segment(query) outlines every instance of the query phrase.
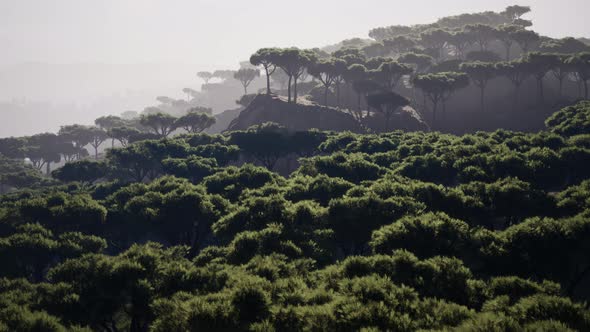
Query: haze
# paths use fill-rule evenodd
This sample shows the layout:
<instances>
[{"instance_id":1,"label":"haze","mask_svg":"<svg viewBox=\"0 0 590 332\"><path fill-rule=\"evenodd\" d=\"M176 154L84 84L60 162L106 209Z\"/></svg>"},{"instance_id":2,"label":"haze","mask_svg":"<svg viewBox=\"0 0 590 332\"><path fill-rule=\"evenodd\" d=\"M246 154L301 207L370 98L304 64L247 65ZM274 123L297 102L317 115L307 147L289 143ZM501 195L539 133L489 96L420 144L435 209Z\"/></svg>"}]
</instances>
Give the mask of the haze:
<instances>
[{"instance_id":1,"label":"haze","mask_svg":"<svg viewBox=\"0 0 590 332\"><path fill-rule=\"evenodd\" d=\"M98 1L76 0L3 0L0 5L0 87L0 137L56 130L62 123L89 123L99 115L120 113L129 109L143 109L159 95L182 97L181 89L185 87L199 88L201 83L194 74L200 70L234 68L261 46L297 46L302 48L324 46L350 37L365 37L371 28L395 24L430 23L443 16L490 10L499 11L511 4L530 5L534 12L526 17L533 20L535 31L553 37L574 36L590 36L590 27L584 18L590 6L587 0L491 1L478 0L418 1L369 0L361 2L326 0L299 0L295 6L286 1L172 0L106 0ZM13 108L15 104L28 105L25 111ZM14 114L27 111L26 116Z\"/></svg>"}]
</instances>

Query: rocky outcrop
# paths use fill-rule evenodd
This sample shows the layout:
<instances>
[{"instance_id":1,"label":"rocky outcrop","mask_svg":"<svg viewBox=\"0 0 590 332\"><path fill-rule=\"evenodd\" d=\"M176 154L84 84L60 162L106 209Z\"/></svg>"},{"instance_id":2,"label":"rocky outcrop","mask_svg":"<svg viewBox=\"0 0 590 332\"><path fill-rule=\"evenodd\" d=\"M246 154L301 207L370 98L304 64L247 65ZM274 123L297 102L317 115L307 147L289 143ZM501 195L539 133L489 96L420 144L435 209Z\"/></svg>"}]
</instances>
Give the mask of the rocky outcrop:
<instances>
[{"instance_id":1,"label":"rocky outcrop","mask_svg":"<svg viewBox=\"0 0 590 332\"><path fill-rule=\"evenodd\" d=\"M285 98L274 95L259 95L227 127L227 131L244 130L252 126L268 122L274 122L293 131L300 131L315 129L331 131L372 132L379 132L396 130L413 131L429 131L428 126L417 111L410 107L405 107L392 116L389 122L388 128L385 128L385 119L377 113L373 113L370 117L363 119L360 123L351 115L335 108L321 106L302 99L296 104L287 102Z\"/></svg>"},{"instance_id":2,"label":"rocky outcrop","mask_svg":"<svg viewBox=\"0 0 590 332\"><path fill-rule=\"evenodd\" d=\"M406 106L393 114L386 127L386 121L382 115L378 114L374 114L370 117L363 119L363 125L367 128L374 132L381 132L397 130L410 131L429 131L430 129L427 123L423 119L421 115L413 108L409 106Z\"/></svg>"},{"instance_id":3,"label":"rocky outcrop","mask_svg":"<svg viewBox=\"0 0 590 332\"><path fill-rule=\"evenodd\" d=\"M240 130L244 130L252 126L268 122L273 122L281 125L292 131L303 131L316 128L314 129L333 131L341 131L364 132L362 126L350 115L334 108L319 106L300 99L297 104L291 103L287 103L284 98L273 95L258 95L250 104L229 126L227 130L231 131Z\"/></svg>"}]
</instances>

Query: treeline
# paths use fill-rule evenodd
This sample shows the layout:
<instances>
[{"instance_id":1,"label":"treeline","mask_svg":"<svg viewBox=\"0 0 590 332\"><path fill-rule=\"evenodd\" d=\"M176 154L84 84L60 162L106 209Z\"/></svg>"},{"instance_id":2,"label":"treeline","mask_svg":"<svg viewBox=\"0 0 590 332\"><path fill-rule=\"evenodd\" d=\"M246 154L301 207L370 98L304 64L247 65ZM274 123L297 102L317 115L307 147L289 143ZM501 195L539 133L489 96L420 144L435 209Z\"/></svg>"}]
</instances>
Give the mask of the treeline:
<instances>
[{"instance_id":1,"label":"treeline","mask_svg":"<svg viewBox=\"0 0 590 332\"><path fill-rule=\"evenodd\" d=\"M536 82L538 94L535 99L542 106L545 102L545 82L554 79L558 87L557 100L562 101L564 81L574 80L578 86L578 97L588 99L588 81L590 77L590 47L574 38L550 39L525 28L533 24L520 18L530 8L514 6L499 14L489 13L485 15L463 16L448 19L445 23L409 27L397 26L373 30L370 35L380 40L367 45L362 40L339 49L330 54L320 49L311 50L263 48L251 56L251 63L262 68L267 77L267 93L271 92L271 78L279 69L287 78L287 99L296 103L299 94L298 85L302 76L309 74L317 82L307 87L306 91L314 101L346 110L359 120L377 114L387 120L401 107L411 104L429 118L431 126L437 128L437 112L442 105L444 116L446 103L459 91L471 85L480 90L480 109L484 111L486 89L495 78L502 77L513 85L513 109L519 109L519 91L525 81L530 79ZM421 91L422 99L417 96L416 89ZM342 102L342 93L346 94L346 102ZM498 19L483 19L489 15ZM472 23L462 25L458 22Z\"/></svg>"},{"instance_id":2,"label":"treeline","mask_svg":"<svg viewBox=\"0 0 590 332\"><path fill-rule=\"evenodd\" d=\"M127 118L115 116L104 116L95 120L95 126L73 125L62 126L58 133L44 133L26 137L0 139L0 155L12 159L27 159L32 167L49 175L51 171L51 165L55 163L76 161L89 157L88 146L92 149L94 158L98 159L99 149L105 146L109 140L111 148L116 145L125 147L134 142L149 139L156 139L168 137L171 133L177 130L190 133L200 133L215 123L215 118L211 116L211 110L203 107L195 107L188 110L184 115L177 117L163 112L157 108L153 107L148 109L142 114L132 118ZM4 171L0 183L10 186L19 187L26 181L26 174L31 174L30 170L23 165L12 172ZM4 167L10 167L7 163Z\"/></svg>"},{"instance_id":3,"label":"treeline","mask_svg":"<svg viewBox=\"0 0 590 332\"><path fill-rule=\"evenodd\" d=\"M62 183L3 195L0 200L0 328L9 331L201 331L297 331L318 330L413 331L417 330L582 331L590 329L590 312L585 302L590 296L590 265L588 261L590 165L590 103L583 102L558 112L547 120L548 131L532 134L504 131L457 136L439 133L390 133L370 135L318 132L289 132L276 125L268 124L224 135L187 134L165 139L141 141L108 151L104 161L76 161L53 173ZM279 160L293 154L302 157L300 166L287 178L271 171ZM230 166L239 153L259 165Z\"/></svg>"}]
</instances>

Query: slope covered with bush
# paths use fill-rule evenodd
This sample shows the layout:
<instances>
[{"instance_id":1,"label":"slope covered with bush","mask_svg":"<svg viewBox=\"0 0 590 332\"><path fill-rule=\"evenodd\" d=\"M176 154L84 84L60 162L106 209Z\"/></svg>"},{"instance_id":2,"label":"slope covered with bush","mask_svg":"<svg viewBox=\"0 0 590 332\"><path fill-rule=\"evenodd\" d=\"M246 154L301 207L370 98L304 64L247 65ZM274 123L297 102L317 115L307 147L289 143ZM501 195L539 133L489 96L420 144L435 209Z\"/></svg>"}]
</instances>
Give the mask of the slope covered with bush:
<instances>
[{"instance_id":1,"label":"slope covered with bush","mask_svg":"<svg viewBox=\"0 0 590 332\"><path fill-rule=\"evenodd\" d=\"M588 259L590 231L590 146L586 127L576 127L574 137L550 132L531 134L503 131L459 136L437 133L389 133L376 135L318 132L289 132L271 124L222 136L186 135L164 140L144 141L109 151L106 160L92 167L76 161L55 174L67 182L4 195L0 202L0 260L2 264L0 319L4 330L28 331L37 328L44 331L80 330L119 331L252 330L256 331L345 330L522 330L590 330L590 313L583 301L590 299L590 263ZM271 172L275 162L290 155L301 156L300 165L287 178ZM560 122L559 115L548 121L555 128L578 125ZM584 116L586 103L573 107ZM239 158L262 166L236 163Z\"/></svg>"}]
</instances>

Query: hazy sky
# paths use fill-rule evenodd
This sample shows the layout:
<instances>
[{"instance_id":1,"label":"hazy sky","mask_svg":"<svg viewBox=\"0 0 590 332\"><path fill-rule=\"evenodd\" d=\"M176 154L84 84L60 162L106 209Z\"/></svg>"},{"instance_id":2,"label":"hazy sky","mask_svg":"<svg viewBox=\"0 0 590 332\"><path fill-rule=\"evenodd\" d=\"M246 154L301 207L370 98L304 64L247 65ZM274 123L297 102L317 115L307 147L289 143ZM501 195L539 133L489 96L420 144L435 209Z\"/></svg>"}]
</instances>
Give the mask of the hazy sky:
<instances>
[{"instance_id":1,"label":"hazy sky","mask_svg":"<svg viewBox=\"0 0 590 332\"><path fill-rule=\"evenodd\" d=\"M590 0L531 0L527 1L481 0L357 0L298 0L294 1L272 0L45 0L0 0L0 64L25 62L72 63L88 62L111 63L179 62L217 67L235 66L237 61L245 59L256 49L263 46L286 46L315 47L337 42L348 37L366 37L369 28L395 24L429 23L442 16L488 10L499 11L509 4L531 5L533 13L527 17L534 19L536 31L555 37L568 36L590 36L590 26L587 22Z\"/></svg>"}]
</instances>

